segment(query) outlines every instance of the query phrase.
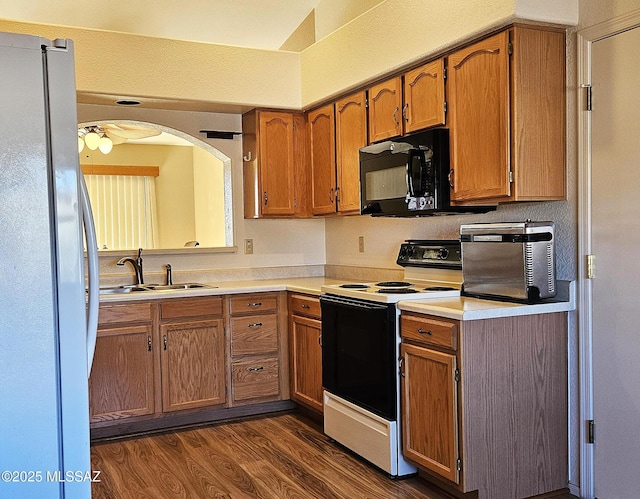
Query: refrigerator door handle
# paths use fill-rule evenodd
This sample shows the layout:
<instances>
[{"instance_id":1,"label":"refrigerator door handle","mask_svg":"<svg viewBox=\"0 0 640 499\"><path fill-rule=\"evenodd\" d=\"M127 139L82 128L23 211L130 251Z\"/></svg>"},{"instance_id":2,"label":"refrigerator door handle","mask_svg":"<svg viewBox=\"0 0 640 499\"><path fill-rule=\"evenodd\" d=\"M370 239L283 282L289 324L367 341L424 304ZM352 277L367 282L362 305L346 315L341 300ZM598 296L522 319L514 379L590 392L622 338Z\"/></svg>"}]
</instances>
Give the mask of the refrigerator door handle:
<instances>
[{"instance_id":1,"label":"refrigerator door handle","mask_svg":"<svg viewBox=\"0 0 640 499\"><path fill-rule=\"evenodd\" d=\"M99 273L97 243L93 215L86 185L83 175L80 170L80 182L82 215L87 251L88 283L88 300L87 323L87 349L88 377L90 375L94 354L97 336L98 315L99 307Z\"/></svg>"}]
</instances>

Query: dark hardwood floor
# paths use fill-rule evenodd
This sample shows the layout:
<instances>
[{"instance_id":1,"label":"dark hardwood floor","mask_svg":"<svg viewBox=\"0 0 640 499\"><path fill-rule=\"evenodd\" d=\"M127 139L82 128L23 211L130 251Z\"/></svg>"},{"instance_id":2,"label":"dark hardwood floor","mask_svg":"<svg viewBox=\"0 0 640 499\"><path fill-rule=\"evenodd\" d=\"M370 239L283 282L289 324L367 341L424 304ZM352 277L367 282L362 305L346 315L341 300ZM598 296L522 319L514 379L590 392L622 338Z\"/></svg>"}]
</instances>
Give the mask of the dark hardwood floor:
<instances>
[{"instance_id":1,"label":"dark hardwood floor","mask_svg":"<svg viewBox=\"0 0 640 499\"><path fill-rule=\"evenodd\" d=\"M92 444L92 469L101 471L100 482L93 484L93 497L97 499L250 498L403 498L449 499L453 497L415 477L393 481L383 472L332 442L323 434L319 425L295 413L275 416L108 442Z\"/></svg>"}]
</instances>

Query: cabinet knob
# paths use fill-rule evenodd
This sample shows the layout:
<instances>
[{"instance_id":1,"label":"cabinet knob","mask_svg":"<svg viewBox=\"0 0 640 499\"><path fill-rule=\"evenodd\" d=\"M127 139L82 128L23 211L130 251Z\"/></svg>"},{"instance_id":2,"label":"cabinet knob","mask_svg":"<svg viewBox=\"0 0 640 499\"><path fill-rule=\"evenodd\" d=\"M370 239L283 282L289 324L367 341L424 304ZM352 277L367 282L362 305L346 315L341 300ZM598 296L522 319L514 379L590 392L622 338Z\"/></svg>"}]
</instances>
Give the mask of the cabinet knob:
<instances>
[{"instance_id":1,"label":"cabinet knob","mask_svg":"<svg viewBox=\"0 0 640 499\"><path fill-rule=\"evenodd\" d=\"M423 334L429 335L430 336L432 335L432 331L430 330L423 330L420 328L418 328L418 333Z\"/></svg>"}]
</instances>

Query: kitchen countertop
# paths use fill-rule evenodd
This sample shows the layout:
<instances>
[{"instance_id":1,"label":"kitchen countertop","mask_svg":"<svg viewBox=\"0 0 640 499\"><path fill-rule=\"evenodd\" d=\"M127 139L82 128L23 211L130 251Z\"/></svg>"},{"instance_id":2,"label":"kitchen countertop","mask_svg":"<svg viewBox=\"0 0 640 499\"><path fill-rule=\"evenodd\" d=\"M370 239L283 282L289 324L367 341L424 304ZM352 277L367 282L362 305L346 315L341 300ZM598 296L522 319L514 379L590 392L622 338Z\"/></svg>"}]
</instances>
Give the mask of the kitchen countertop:
<instances>
[{"instance_id":1,"label":"kitchen countertop","mask_svg":"<svg viewBox=\"0 0 640 499\"><path fill-rule=\"evenodd\" d=\"M407 301L399 301L398 306L399 310L431 315L464 321L539 314L570 311L575 309L575 281L566 282L566 289L558 299L545 301L535 304L526 304L502 301L497 301L461 296L461 297Z\"/></svg>"},{"instance_id":2,"label":"kitchen countertop","mask_svg":"<svg viewBox=\"0 0 640 499\"><path fill-rule=\"evenodd\" d=\"M532 305L467 297L436 298L419 300L400 300L397 305L400 310L443 317L458 320L475 320L502 317L571 311L575 309L575 281L567 284L563 298L547 301ZM323 285L340 284L349 280L323 277L303 277L299 278L285 278L220 282L209 285L218 287L177 290L144 291L127 293L100 294L100 303L127 301L152 300L205 296L282 291L290 291L319 296Z\"/></svg>"},{"instance_id":3,"label":"kitchen countertop","mask_svg":"<svg viewBox=\"0 0 640 499\"><path fill-rule=\"evenodd\" d=\"M321 286L332 284L339 284L346 281L342 279L338 279L322 277L304 277L300 278L290 278L220 282L216 283L202 283L218 287L177 290L142 291L127 293L100 294L100 303L119 301L133 301L155 299L166 299L204 296L277 291L290 291L319 296Z\"/></svg>"}]
</instances>

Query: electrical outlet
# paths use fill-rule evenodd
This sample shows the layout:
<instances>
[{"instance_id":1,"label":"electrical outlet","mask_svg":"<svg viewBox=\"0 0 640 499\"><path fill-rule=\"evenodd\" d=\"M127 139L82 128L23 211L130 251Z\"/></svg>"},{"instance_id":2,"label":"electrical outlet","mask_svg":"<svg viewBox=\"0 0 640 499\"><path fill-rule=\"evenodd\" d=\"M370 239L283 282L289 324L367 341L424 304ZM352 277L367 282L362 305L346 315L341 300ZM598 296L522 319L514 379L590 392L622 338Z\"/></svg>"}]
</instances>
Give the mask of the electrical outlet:
<instances>
[{"instance_id":1,"label":"electrical outlet","mask_svg":"<svg viewBox=\"0 0 640 499\"><path fill-rule=\"evenodd\" d=\"M253 239L245 239L244 242L244 253L247 254L253 254Z\"/></svg>"},{"instance_id":2,"label":"electrical outlet","mask_svg":"<svg viewBox=\"0 0 640 499\"><path fill-rule=\"evenodd\" d=\"M359 248L359 252L363 253L365 250L365 245L364 236L359 236L358 240Z\"/></svg>"}]
</instances>

